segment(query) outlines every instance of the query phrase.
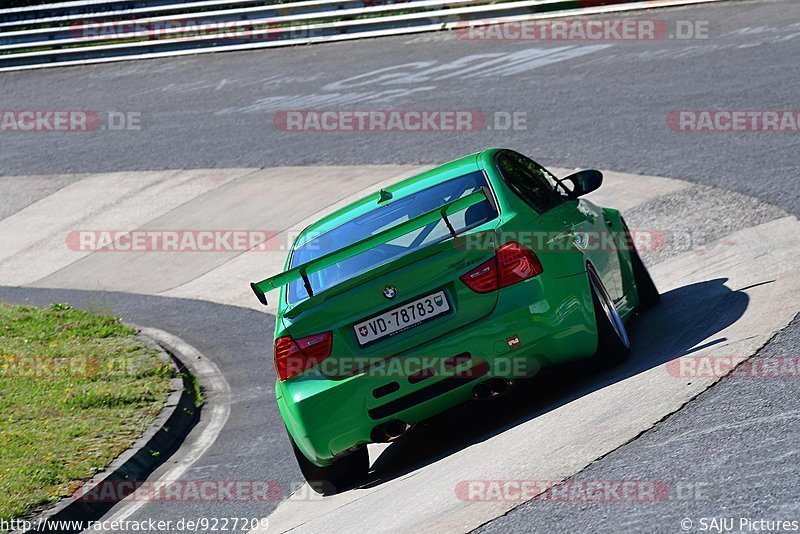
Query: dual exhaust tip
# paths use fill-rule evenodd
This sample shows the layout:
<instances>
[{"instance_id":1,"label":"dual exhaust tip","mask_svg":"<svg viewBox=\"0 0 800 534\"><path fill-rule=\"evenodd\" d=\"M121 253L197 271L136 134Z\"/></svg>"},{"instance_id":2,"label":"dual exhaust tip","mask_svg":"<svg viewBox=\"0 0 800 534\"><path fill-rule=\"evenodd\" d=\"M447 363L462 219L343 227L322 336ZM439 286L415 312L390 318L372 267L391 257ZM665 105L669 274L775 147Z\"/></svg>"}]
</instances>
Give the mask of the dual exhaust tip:
<instances>
[{"instance_id":1,"label":"dual exhaust tip","mask_svg":"<svg viewBox=\"0 0 800 534\"><path fill-rule=\"evenodd\" d=\"M393 420L376 426L371 433L371 440L375 443L380 443L391 442L395 440L405 433L411 426L401 420Z\"/></svg>"},{"instance_id":2,"label":"dual exhaust tip","mask_svg":"<svg viewBox=\"0 0 800 534\"><path fill-rule=\"evenodd\" d=\"M410 425L400 420L395 419L381 424L373 429L370 436L373 443L382 443L391 442L397 439L405 433L410 427ZM476 385L473 390L473 397L476 399L485 400L497 397L505 393L510 387L510 382L503 378L499 377L494 377Z\"/></svg>"},{"instance_id":3,"label":"dual exhaust tip","mask_svg":"<svg viewBox=\"0 0 800 534\"><path fill-rule=\"evenodd\" d=\"M499 396L505 393L509 389L510 383L506 379L499 377L494 377L476 385L473 390L473 398L480 400L488 400Z\"/></svg>"}]
</instances>

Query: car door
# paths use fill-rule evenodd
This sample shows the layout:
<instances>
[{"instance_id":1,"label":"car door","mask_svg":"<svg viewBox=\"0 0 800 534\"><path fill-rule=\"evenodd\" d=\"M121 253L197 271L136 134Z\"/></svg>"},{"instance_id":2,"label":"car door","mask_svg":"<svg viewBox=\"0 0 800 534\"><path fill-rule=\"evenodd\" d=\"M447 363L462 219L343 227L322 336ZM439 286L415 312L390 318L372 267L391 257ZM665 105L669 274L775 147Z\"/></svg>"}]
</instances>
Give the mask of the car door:
<instances>
[{"instance_id":1,"label":"car door","mask_svg":"<svg viewBox=\"0 0 800 534\"><path fill-rule=\"evenodd\" d=\"M602 210L586 199L570 199L558 188L555 176L531 159L512 151L499 152L496 162L501 173L510 187L538 216L536 221L537 231L546 233L547 237L543 243L548 251L563 253L577 253L583 256L583 263L588 260L594 266L612 298L617 301L621 296L621 287L619 258L613 241L608 234Z\"/></svg>"}]
</instances>

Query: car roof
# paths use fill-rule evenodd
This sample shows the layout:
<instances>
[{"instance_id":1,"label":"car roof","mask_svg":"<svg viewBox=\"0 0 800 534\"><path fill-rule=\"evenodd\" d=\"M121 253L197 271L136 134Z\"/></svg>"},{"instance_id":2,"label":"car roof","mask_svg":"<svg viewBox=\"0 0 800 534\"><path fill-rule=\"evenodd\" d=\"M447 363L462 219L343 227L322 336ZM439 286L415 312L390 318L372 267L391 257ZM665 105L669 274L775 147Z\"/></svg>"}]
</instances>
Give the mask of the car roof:
<instances>
[{"instance_id":1,"label":"car roof","mask_svg":"<svg viewBox=\"0 0 800 534\"><path fill-rule=\"evenodd\" d=\"M434 185L483 168L481 155L489 151L483 151L465 156L428 170L382 189L391 193L394 199L399 199ZM380 197L380 190L371 194L341 208L321 219L313 223L302 231L296 240L295 247L299 246L309 240L303 236L317 236L339 226L344 223L377 208Z\"/></svg>"}]
</instances>

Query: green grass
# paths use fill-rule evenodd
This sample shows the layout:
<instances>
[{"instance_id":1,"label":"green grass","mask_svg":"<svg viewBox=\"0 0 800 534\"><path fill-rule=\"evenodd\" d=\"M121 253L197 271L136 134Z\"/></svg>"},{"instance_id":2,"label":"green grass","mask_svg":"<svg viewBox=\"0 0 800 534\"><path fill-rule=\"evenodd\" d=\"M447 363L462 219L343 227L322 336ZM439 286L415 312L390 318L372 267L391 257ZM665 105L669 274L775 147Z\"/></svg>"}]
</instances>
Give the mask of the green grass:
<instances>
[{"instance_id":1,"label":"green grass","mask_svg":"<svg viewBox=\"0 0 800 534\"><path fill-rule=\"evenodd\" d=\"M170 389L169 380L174 373L170 365L166 364L136 336L136 331L109 315L89 313L58 304L46 309L10 305L0 302L0 520L20 517L70 494L135 442L159 412Z\"/></svg>"}]
</instances>

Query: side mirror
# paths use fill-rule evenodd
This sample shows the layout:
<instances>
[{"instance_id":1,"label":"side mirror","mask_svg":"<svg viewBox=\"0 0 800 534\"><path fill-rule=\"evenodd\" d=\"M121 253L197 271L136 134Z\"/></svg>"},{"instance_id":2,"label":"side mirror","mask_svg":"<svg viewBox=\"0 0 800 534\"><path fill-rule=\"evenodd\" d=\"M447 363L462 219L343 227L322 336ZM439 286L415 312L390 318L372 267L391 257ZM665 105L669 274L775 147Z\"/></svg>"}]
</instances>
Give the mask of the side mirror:
<instances>
[{"instance_id":1,"label":"side mirror","mask_svg":"<svg viewBox=\"0 0 800 534\"><path fill-rule=\"evenodd\" d=\"M577 172L557 181L561 184L566 181L572 182L573 186L569 192L568 196L573 199L589 193L598 189L601 185L603 180L603 176L601 172L597 170L588 169Z\"/></svg>"}]
</instances>

